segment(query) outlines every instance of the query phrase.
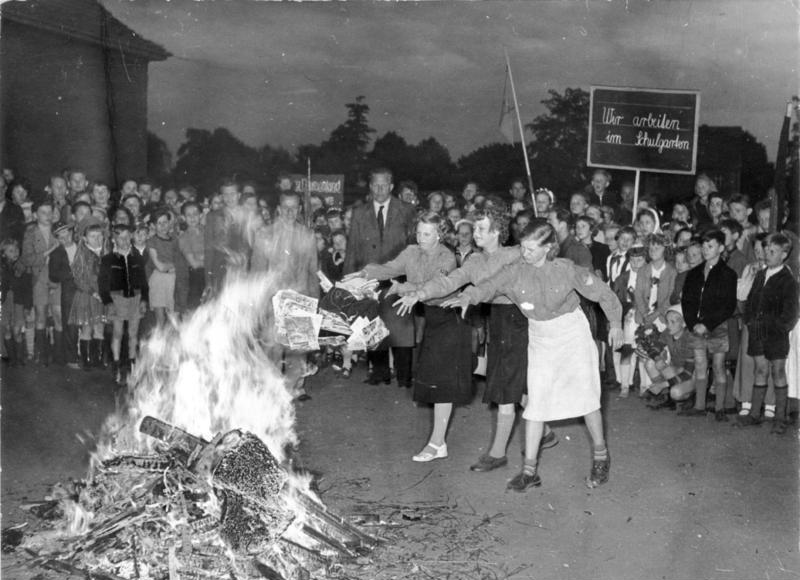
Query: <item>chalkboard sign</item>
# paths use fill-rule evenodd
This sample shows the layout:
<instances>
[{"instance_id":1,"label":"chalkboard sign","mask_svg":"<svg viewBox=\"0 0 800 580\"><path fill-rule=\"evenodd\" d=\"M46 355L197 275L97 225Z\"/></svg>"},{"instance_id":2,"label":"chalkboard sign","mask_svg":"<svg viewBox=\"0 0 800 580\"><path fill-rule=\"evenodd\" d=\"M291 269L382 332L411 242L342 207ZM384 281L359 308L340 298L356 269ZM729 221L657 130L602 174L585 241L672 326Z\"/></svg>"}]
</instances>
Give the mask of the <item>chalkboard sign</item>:
<instances>
[{"instance_id":1,"label":"chalkboard sign","mask_svg":"<svg viewBox=\"0 0 800 580\"><path fill-rule=\"evenodd\" d=\"M602 87L593 85L591 92L587 165L591 166L671 173L692 174L696 173L697 142L700 96L699 91Z\"/></svg>"},{"instance_id":2,"label":"chalkboard sign","mask_svg":"<svg viewBox=\"0 0 800 580\"><path fill-rule=\"evenodd\" d=\"M343 205L344 183L344 175L340 174L327 175L317 174L311 174L310 192L311 196L315 196L321 198L328 207L337 207L341 208ZM304 196L308 185L308 176L300 174L291 174L293 190Z\"/></svg>"}]
</instances>

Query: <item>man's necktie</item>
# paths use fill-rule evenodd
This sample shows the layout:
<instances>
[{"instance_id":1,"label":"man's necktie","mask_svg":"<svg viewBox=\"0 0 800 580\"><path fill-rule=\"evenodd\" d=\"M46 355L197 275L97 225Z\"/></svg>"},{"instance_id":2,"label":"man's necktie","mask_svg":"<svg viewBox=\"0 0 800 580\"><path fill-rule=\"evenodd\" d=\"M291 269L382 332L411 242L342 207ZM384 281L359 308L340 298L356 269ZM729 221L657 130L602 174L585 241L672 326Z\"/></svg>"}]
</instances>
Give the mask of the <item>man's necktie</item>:
<instances>
[{"instance_id":1,"label":"man's necktie","mask_svg":"<svg viewBox=\"0 0 800 580\"><path fill-rule=\"evenodd\" d=\"M381 239L383 238L385 222L384 219L384 205L379 205L377 217L379 233Z\"/></svg>"}]
</instances>

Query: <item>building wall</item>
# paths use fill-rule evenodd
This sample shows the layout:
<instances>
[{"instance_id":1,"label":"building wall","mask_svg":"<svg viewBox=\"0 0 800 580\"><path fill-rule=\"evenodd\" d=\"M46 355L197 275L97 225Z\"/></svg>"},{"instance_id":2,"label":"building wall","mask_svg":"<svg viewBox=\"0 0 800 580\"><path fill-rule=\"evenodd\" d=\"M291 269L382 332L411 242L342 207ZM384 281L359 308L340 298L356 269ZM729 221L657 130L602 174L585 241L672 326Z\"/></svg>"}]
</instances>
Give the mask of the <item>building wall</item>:
<instances>
[{"instance_id":1,"label":"building wall","mask_svg":"<svg viewBox=\"0 0 800 580\"><path fill-rule=\"evenodd\" d=\"M110 56L109 74L115 89L107 93L106 56L99 45L45 31L4 19L0 40L2 75L2 163L28 179L36 192L46 184L50 175L69 167L83 168L91 180L101 180L115 186L115 171L127 175L144 175L146 168L146 124L147 62L127 59L123 68L120 56ZM113 106L107 101L107 95L113 96ZM114 110L114 119L110 122L110 109Z\"/></svg>"}]
</instances>

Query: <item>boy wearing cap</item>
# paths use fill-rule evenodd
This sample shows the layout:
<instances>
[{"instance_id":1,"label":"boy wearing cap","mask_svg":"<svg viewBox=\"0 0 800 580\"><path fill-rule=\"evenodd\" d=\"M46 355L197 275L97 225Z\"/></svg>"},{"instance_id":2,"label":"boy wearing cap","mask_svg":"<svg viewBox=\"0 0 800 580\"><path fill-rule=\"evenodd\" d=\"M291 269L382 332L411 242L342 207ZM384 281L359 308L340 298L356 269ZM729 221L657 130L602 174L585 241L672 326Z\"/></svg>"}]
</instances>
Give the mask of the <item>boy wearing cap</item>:
<instances>
[{"instance_id":1,"label":"boy wearing cap","mask_svg":"<svg viewBox=\"0 0 800 580\"><path fill-rule=\"evenodd\" d=\"M669 307L666 313L666 328L662 333L661 338L665 345L664 350L655 357L646 356L645 365L646 370L652 381L648 391L656 397L647 404L651 409L674 408L676 401L685 401L694 391L694 353L690 333L685 331L686 327L680 305L674 305Z\"/></svg>"},{"instance_id":2,"label":"boy wearing cap","mask_svg":"<svg viewBox=\"0 0 800 580\"><path fill-rule=\"evenodd\" d=\"M128 357L131 366L135 363L139 322L146 309L148 298L148 287L144 260L140 254L132 248L132 228L125 224L118 224L113 227L113 250L101 258L98 280L99 293L113 326L111 345L112 357L112 372L118 385L124 382L123 370L120 366L120 354L124 327L124 323L128 321Z\"/></svg>"}]
</instances>

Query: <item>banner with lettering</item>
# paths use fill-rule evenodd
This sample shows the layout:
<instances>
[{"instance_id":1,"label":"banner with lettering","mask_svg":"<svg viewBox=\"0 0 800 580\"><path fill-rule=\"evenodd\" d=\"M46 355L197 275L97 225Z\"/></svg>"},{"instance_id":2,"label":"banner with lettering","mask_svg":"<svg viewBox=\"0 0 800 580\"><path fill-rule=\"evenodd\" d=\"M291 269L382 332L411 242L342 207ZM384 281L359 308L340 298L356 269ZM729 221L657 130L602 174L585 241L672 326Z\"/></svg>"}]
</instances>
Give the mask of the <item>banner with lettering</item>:
<instances>
[{"instance_id":1,"label":"banner with lettering","mask_svg":"<svg viewBox=\"0 0 800 580\"><path fill-rule=\"evenodd\" d=\"M648 89L592 86L590 111L587 162L589 166L670 173L695 174L696 167L700 96L700 91Z\"/></svg>"},{"instance_id":2,"label":"banner with lettering","mask_svg":"<svg viewBox=\"0 0 800 580\"><path fill-rule=\"evenodd\" d=\"M328 207L343 208L344 182L344 175L338 174L327 175L317 174L311 174L310 194L322 199ZM291 174L293 190L301 195L305 195L307 187L308 176L300 174Z\"/></svg>"}]
</instances>

